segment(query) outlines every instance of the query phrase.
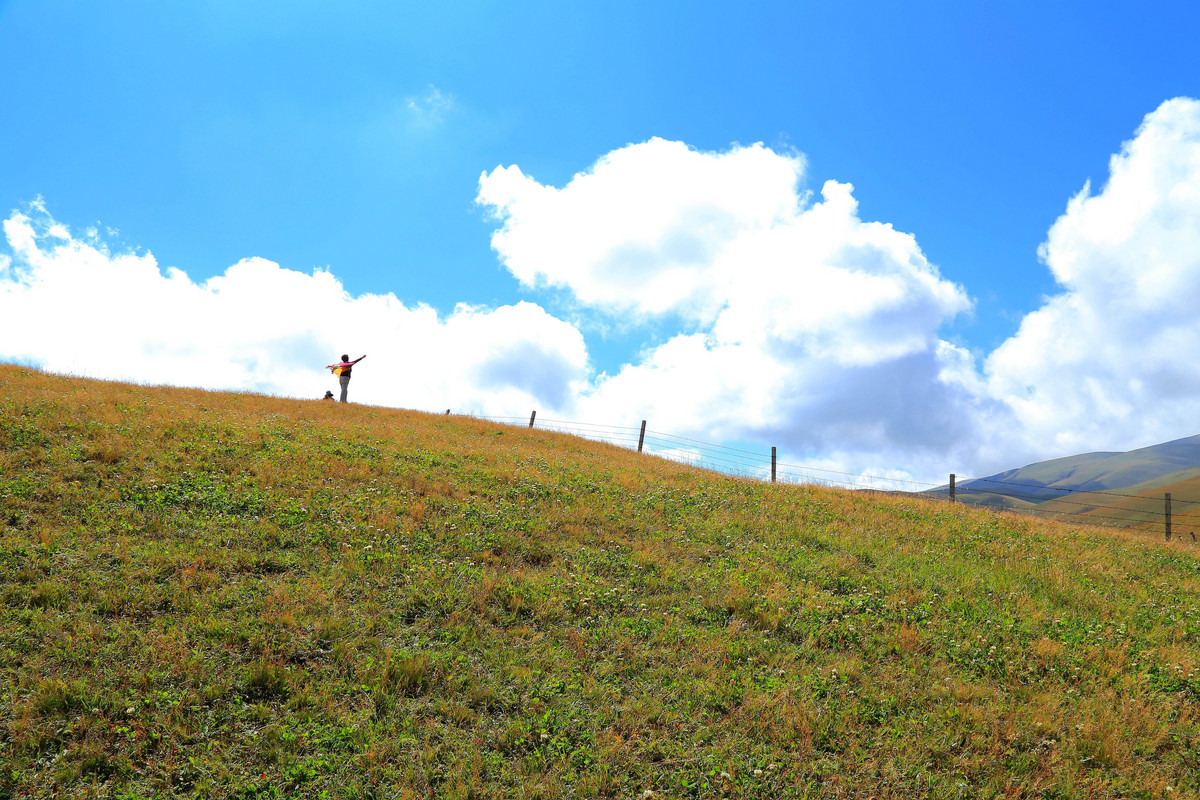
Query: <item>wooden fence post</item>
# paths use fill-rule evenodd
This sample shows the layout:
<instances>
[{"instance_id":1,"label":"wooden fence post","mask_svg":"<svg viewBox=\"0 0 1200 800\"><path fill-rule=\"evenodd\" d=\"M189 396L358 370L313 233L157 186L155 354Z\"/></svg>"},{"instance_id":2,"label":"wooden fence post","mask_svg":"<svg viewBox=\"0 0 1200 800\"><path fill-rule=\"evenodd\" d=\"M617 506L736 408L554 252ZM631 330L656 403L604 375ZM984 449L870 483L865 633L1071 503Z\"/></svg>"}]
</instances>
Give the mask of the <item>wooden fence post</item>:
<instances>
[{"instance_id":1,"label":"wooden fence post","mask_svg":"<svg viewBox=\"0 0 1200 800\"><path fill-rule=\"evenodd\" d=\"M533 429L536 416L536 409L531 414L529 425L529 429Z\"/></svg>"},{"instance_id":2,"label":"wooden fence post","mask_svg":"<svg viewBox=\"0 0 1200 800\"><path fill-rule=\"evenodd\" d=\"M949 477L949 502L956 502L956 475L952 473Z\"/></svg>"},{"instance_id":3,"label":"wooden fence post","mask_svg":"<svg viewBox=\"0 0 1200 800\"><path fill-rule=\"evenodd\" d=\"M1171 497L1171 493L1165 493L1165 540L1168 541L1172 538L1172 520Z\"/></svg>"},{"instance_id":4,"label":"wooden fence post","mask_svg":"<svg viewBox=\"0 0 1200 800\"><path fill-rule=\"evenodd\" d=\"M643 445L647 422L646 420L642 420L641 425L637 450L640 454L643 450Z\"/></svg>"},{"instance_id":5,"label":"wooden fence post","mask_svg":"<svg viewBox=\"0 0 1200 800\"><path fill-rule=\"evenodd\" d=\"M776 463L777 448L772 445L771 452L771 478L772 484L776 482Z\"/></svg>"}]
</instances>

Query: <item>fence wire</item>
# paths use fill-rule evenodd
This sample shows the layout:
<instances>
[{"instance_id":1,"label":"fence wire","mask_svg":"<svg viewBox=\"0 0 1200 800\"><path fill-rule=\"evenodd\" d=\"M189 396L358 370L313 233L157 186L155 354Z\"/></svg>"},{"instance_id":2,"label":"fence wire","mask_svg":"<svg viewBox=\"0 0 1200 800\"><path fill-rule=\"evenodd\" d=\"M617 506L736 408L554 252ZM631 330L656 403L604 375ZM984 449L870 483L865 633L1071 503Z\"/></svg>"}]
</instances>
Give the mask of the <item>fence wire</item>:
<instances>
[{"instance_id":1,"label":"fence wire","mask_svg":"<svg viewBox=\"0 0 1200 800\"><path fill-rule=\"evenodd\" d=\"M636 451L672 461L737 477L768 481L772 479L772 465L776 482L795 485L816 485L860 491L912 493L931 499L949 500L949 485L889 476L849 472L814 466L774 461L771 454L706 441L641 427L537 417L468 415L478 420L568 434ZM1008 507L1001 503L989 503L976 500L974 504L1023 513L1097 523L1117 523L1127 526L1163 521L1163 498L1106 490L1089 490L1001 480L993 478L957 478L955 488L956 497L968 496L998 498L1030 502L1028 507ZM1067 499L1073 495L1119 499L1115 502L1097 503ZM1038 508L1036 504L1052 500L1057 507L1066 505L1081 509ZM1172 503L1188 506L1200 505L1200 501L1174 499ZM1129 506L1144 503L1156 504L1153 509L1142 509ZM994 489L982 488L985 484L1004 488Z\"/></svg>"}]
</instances>

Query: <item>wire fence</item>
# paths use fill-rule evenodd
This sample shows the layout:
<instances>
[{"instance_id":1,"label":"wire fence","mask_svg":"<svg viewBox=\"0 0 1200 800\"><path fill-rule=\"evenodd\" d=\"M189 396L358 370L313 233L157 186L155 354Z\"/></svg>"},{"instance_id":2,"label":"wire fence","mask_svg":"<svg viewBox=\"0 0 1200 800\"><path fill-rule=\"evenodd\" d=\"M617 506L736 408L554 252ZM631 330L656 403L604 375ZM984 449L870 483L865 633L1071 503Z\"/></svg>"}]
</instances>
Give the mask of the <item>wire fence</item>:
<instances>
[{"instance_id":1,"label":"wire fence","mask_svg":"<svg viewBox=\"0 0 1200 800\"><path fill-rule=\"evenodd\" d=\"M601 442L732 476L797 485L814 485L858 491L915 494L929 499L959 502L1075 522L1125 528L1163 525L1168 539L1172 536L1173 505L1183 506L1180 522L1185 524L1180 536L1196 541L1192 528L1200 529L1200 514L1188 515L1200 502L1165 495L1135 494L1103 489L1068 488L990 478L961 478L951 474L947 483L933 483L895 476L848 472L807 465L778 462L774 446L769 453L705 441L646 428L645 420L640 427L542 418L534 412L529 417L466 415L485 421L562 433Z\"/></svg>"},{"instance_id":2,"label":"wire fence","mask_svg":"<svg viewBox=\"0 0 1200 800\"><path fill-rule=\"evenodd\" d=\"M1117 527L1136 527L1162 524L1169 537L1175 521L1190 527L1183 534L1196 541L1192 528L1200 528L1200 515L1188 515L1200 502L1181 498L1172 498L1171 493L1155 494L1144 493L1134 494L1101 489L1069 488L997 480L992 478L968 479L957 488L957 495L966 495L966 500L980 505L997 506L1022 513L1055 518L1064 518ZM1180 519L1175 519L1172 506L1182 506Z\"/></svg>"}]
</instances>

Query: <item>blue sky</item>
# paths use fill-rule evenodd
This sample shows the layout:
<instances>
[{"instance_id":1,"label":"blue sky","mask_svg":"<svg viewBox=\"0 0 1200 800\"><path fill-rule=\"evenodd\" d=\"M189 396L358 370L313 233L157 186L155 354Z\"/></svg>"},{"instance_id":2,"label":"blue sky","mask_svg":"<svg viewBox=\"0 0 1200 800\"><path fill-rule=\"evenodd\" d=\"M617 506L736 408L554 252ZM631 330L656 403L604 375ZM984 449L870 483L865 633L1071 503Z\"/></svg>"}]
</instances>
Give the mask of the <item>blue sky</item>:
<instances>
[{"instance_id":1,"label":"blue sky","mask_svg":"<svg viewBox=\"0 0 1200 800\"><path fill-rule=\"evenodd\" d=\"M1108 182L1110 160L1164 101L1200 94L1200 7L1193 3L429 3L0 2L0 206L28 216L35 202L44 227L61 224L77 242L95 225L110 257L130 249L200 285L252 257L307 276L317 268L336 278L348 298L389 294L407 310L426 305L446 324L461 302L482 310L520 308L535 346L543 335L534 316L575 343L554 358L587 362L551 389L529 374L499 384L526 390L518 400L556 398L564 412L599 414L597 377L648 363L655 350L679 337L717 330L711 290L651 311L630 300L584 300L588 288L570 273L541 268L531 244L506 256L492 241L504 222L546 232L546 225L484 198L484 180L502 166L559 191L610 154L654 140L679 143L699 154L726 154L757 145L799 166L799 203L819 203L826 180L853 185L856 219L910 234L931 269L970 301L930 300L939 311L916 327L972 357L972 380L1004 384L987 362L1065 284L1037 253L1056 221L1089 179L1094 195ZM1016 466L1002 461L1143 444L1198 432L1166 424L1050 431L1047 408L1010 424L1042 431L1001 452L968 430L913 453L927 405L901 387L889 411L860 410L868 426L845 439L801 435L800 430L832 422L804 407L763 409L757 428L681 418L680 432L741 442L774 435L799 458L847 467L896 469L954 458L980 468ZM1046 389L1027 378L1012 398L978 390L958 412L992 420ZM62 368L55 354L14 340L0 340L0 358ZM302 395L296 376L259 380L248 366L234 385ZM498 376L529 341L523 339L471 374ZM895 379L821 371L823 379L896 387ZM504 402L477 379L473 404L494 414ZM73 371L123 378L81 355L68 364ZM149 381L189 382L185 370L142 373ZM418 407L423 397L385 396L381 385L373 401ZM613 178L613 192L639 196L635 177ZM1139 395L1107 406L1114 416L1147 400ZM715 400L694 412L733 413ZM592 256L557 251L564 263ZM1189 187L1194 176L1180 173L1173 184ZM610 225L601 209L589 224ZM1096 371L1077 364L1079 381ZM1112 377L1128 389L1133 376Z\"/></svg>"}]
</instances>

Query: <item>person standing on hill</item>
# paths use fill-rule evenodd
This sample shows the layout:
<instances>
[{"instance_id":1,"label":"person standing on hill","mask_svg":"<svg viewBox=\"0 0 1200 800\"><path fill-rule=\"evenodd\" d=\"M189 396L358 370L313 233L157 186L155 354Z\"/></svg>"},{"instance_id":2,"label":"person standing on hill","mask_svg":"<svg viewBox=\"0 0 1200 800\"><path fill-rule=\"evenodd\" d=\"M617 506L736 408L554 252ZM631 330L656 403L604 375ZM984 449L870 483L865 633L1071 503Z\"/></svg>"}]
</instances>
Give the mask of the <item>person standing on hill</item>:
<instances>
[{"instance_id":1,"label":"person standing on hill","mask_svg":"<svg viewBox=\"0 0 1200 800\"><path fill-rule=\"evenodd\" d=\"M341 362L326 366L334 374L339 376L339 383L341 388L340 397L340 402L344 403L347 402L348 386L350 380L352 367L365 358L365 354L357 359L350 361L347 354L341 355Z\"/></svg>"}]
</instances>

